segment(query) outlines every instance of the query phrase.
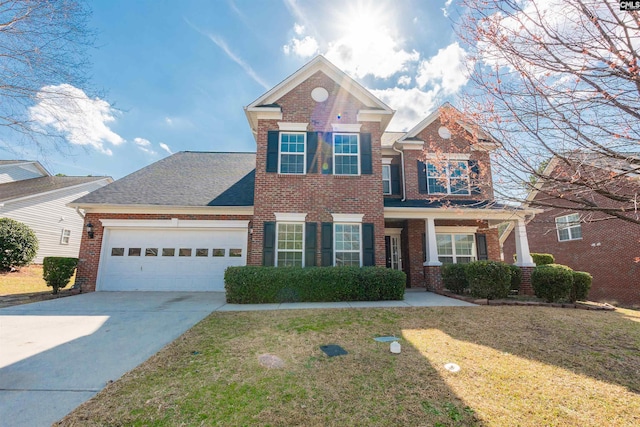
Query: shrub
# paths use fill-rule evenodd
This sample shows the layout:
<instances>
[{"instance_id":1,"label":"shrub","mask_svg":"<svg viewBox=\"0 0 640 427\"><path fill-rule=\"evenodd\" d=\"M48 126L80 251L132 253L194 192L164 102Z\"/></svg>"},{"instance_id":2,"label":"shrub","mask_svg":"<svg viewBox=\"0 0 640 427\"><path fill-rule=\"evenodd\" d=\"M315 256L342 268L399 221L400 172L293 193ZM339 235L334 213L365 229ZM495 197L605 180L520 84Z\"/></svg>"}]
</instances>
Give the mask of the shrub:
<instances>
[{"instance_id":1,"label":"shrub","mask_svg":"<svg viewBox=\"0 0 640 427\"><path fill-rule=\"evenodd\" d=\"M457 294L462 294L470 286L466 274L466 266L469 264L444 264L441 268L441 273L444 287Z\"/></svg>"},{"instance_id":2,"label":"shrub","mask_svg":"<svg viewBox=\"0 0 640 427\"><path fill-rule=\"evenodd\" d=\"M52 294L58 294L58 290L64 288L69 282L77 266L78 260L77 258L58 257L45 257L43 261L43 277L47 285L48 286L53 288Z\"/></svg>"},{"instance_id":3,"label":"shrub","mask_svg":"<svg viewBox=\"0 0 640 427\"><path fill-rule=\"evenodd\" d=\"M555 262L555 258L552 254L540 253L531 253L532 258L534 263L538 266L539 265L547 265L552 264Z\"/></svg>"},{"instance_id":4,"label":"shrub","mask_svg":"<svg viewBox=\"0 0 640 427\"><path fill-rule=\"evenodd\" d=\"M493 261L476 261L467 264L467 277L471 294L475 297L491 299L506 298L509 294L511 286L511 268L505 263Z\"/></svg>"},{"instance_id":5,"label":"shrub","mask_svg":"<svg viewBox=\"0 0 640 427\"><path fill-rule=\"evenodd\" d=\"M573 283L571 291L569 297L569 301L574 302L580 300L586 300L588 294L592 283L592 276L589 272L573 271Z\"/></svg>"},{"instance_id":6,"label":"shrub","mask_svg":"<svg viewBox=\"0 0 640 427\"><path fill-rule=\"evenodd\" d=\"M509 265L511 276L511 290L514 291L519 291L522 279L522 273L521 268L513 264Z\"/></svg>"},{"instance_id":7,"label":"shrub","mask_svg":"<svg viewBox=\"0 0 640 427\"><path fill-rule=\"evenodd\" d=\"M552 254L538 253L532 253L530 254L531 256L533 261L537 266L540 265L545 265L552 264L555 262L555 258ZM513 254L514 261L517 261L517 254Z\"/></svg>"},{"instance_id":8,"label":"shrub","mask_svg":"<svg viewBox=\"0 0 640 427\"><path fill-rule=\"evenodd\" d=\"M274 267L243 266L239 267L228 267L225 271L225 284L227 303L269 303L292 302L354 301L403 300L406 283L406 275L401 271L378 267L311 267L307 268L291 267Z\"/></svg>"},{"instance_id":9,"label":"shrub","mask_svg":"<svg viewBox=\"0 0 640 427\"><path fill-rule=\"evenodd\" d=\"M555 264L536 266L532 273L531 278L532 285L536 296L540 298L544 299L548 302L556 302L562 299L568 298L572 288L573 280L573 271L567 266Z\"/></svg>"},{"instance_id":10,"label":"shrub","mask_svg":"<svg viewBox=\"0 0 640 427\"><path fill-rule=\"evenodd\" d=\"M35 257L38 249L38 240L33 230L26 225L22 223L9 218L0 218L0 270L8 271L15 267L20 267L28 265Z\"/></svg>"}]
</instances>

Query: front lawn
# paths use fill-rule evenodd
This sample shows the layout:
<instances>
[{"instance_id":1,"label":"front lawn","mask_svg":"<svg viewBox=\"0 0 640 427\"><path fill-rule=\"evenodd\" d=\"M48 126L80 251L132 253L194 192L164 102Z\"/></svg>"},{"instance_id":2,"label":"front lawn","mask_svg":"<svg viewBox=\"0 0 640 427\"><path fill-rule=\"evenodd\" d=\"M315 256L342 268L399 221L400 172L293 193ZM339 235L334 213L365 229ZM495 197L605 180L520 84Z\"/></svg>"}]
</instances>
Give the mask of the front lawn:
<instances>
[{"instance_id":1,"label":"front lawn","mask_svg":"<svg viewBox=\"0 0 640 427\"><path fill-rule=\"evenodd\" d=\"M160 426L203 425L344 426L348 425L385 426L544 426L640 426L640 312L625 310L607 312L535 307L453 307L445 308L311 310L229 313L214 313L155 356L108 387L59 423L65 426L106 425ZM389 343L374 342L375 335L400 335L403 353L396 355L389 353ZM318 347L336 343L348 350L347 355L328 358ZM260 355L276 355L285 363L283 368L268 368L260 364ZM451 372L443 367L448 363L458 364L460 372Z\"/></svg>"},{"instance_id":2,"label":"front lawn","mask_svg":"<svg viewBox=\"0 0 640 427\"><path fill-rule=\"evenodd\" d=\"M52 288L46 286L43 275L42 265L33 264L26 267L22 267L19 271L11 272L0 272L0 295L6 295L23 294L41 292L51 292ZM73 277L70 283L67 287L68 289L73 283Z\"/></svg>"}]
</instances>

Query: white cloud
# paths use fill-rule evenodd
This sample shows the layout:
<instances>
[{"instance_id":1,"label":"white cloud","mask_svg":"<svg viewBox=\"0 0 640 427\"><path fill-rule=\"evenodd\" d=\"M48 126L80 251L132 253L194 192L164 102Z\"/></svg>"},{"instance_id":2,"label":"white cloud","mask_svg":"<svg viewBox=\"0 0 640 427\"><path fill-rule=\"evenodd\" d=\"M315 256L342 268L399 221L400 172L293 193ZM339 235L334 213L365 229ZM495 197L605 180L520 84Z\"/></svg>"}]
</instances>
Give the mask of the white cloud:
<instances>
[{"instance_id":1,"label":"white cloud","mask_svg":"<svg viewBox=\"0 0 640 427\"><path fill-rule=\"evenodd\" d=\"M451 5L453 1L454 0L446 0L443 8L441 8L442 12L445 17L449 17L449 8Z\"/></svg>"},{"instance_id":2,"label":"white cloud","mask_svg":"<svg viewBox=\"0 0 640 427\"><path fill-rule=\"evenodd\" d=\"M159 146L169 154L174 154L167 144L160 141Z\"/></svg>"},{"instance_id":3,"label":"white cloud","mask_svg":"<svg viewBox=\"0 0 640 427\"><path fill-rule=\"evenodd\" d=\"M125 141L121 136L111 130L107 124L115 121L116 111L105 101L99 98L90 98L80 89L68 84L44 86L36 96L36 104L29 108L29 118L43 129L50 127L63 134L70 143L78 145L88 145L105 154L111 155L112 151L104 144L120 145Z\"/></svg>"},{"instance_id":4,"label":"white cloud","mask_svg":"<svg viewBox=\"0 0 640 427\"><path fill-rule=\"evenodd\" d=\"M356 24L347 35L329 43L325 56L339 68L355 77L360 78L369 75L379 78L388 78L398 72L406 70L408 64L419 60L419 53L415 50L408 52L399 46L397 40L386 27L370 25L360 25Z\"/></svg>"},{"instance_id":5,"label":"white cloud","mask_svg":"<svg viewBox=\"0 0 640 427\"><path fill-rule=\"evenodd\" d=\"M311 36L307 36L301 37L304 35L305 27L296 23L293 30L297 37L293 37L288 43L289 44L283 46L283 50L286 55L294 54L302 58L307 58L312 56L319 52L319 45L315 38Z\"/></svg>"},{"instance_id":6,"label":"white cloud","mask_svg":"<svg viewBox=\"0 0 640 427\"><path fill-rule=\"evenodd\" d=\"M443 90L445 94L451 94L455 93L468 82L469 76L466 64L468 60L465 50L459 46L458 42L454 42L445 48L439 50L437 54L428 60L421 61L416 81L421 88L430 85Z\"/></svg>"},{"instance_id":7,"label":"white cloud","mask_svg":"<svg viewBox=\"0 0 640 427\"><path fill-rule=\"evenodd\" d=\"M143 138L137 137L132 141L138 146L140 150L149 154L153 155L157 154L151 147L151 142L148 140Z\"/></svg>"},{"instance_id":8,"label":"white cloud","mask_svg":"<svg viewBox=\"0 0 640 427\"><path fill-rule=\"evenodd\" d=\"M165 117L164 121L165 121L166 124L170 126L173 125L173 119L169 117Z\"/></svg>"},{"instance_id":9,"label":"white cloud","mask_svg":"<svg viewBox=\"0 0 640 427\"><path fill-rule=\"evenodd\" d=\"M437 107L436 91L430 91L426 92L416 88L405 89L401 88L390 88L379 90L371 90L372 93L392 108L397 110L388 128L391 131L407 131L422 120Z\"/></svg>"},{"instance_id":10,"label":"white cloud","mask_svg":"<svg viewBox=\"0 0 640 427\"><path fill-rule=\"evenodd\" d=\"M411 77L407 75L402 75L404 76L400 76L397 83L400 86L408 86L410 85L412 81Z\"/></svg>"}]
</instances>

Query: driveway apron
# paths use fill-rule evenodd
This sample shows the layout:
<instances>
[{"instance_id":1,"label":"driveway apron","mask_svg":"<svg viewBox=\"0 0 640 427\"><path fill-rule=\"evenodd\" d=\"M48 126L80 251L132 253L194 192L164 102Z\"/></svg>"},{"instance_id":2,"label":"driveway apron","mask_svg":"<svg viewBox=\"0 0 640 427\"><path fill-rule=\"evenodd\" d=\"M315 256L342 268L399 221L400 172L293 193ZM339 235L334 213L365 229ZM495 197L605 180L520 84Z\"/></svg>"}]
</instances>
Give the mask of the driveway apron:
<instances>
[{"instance_id":1,"label":"driveway apron","mask_svg":"<svg viewBox=\"0 0 640 427\"><path fill-rule=\"evenodd\" d=\"M0 309L0 426L49 426L95 395L110 381L114 381L146 360L209 314L225 304L224 293L168 292L98 292Z\"/></svg>"}]
</instances>

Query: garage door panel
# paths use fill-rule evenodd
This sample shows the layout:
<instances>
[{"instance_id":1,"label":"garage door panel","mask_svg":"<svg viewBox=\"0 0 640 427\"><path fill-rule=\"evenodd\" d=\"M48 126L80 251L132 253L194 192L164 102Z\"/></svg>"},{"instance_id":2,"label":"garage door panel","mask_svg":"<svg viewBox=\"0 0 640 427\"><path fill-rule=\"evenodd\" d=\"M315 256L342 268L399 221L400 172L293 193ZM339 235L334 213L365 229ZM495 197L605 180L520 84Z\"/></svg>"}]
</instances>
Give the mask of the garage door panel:
<instances>
[{"instance_id":1,"label":"garage door panel","mask_svg":"<svg viewBox=\"0 0 640 427\"><path fill-rule=\"evenodd\" d=\"M144 291L224 291L224 271L226 267L246 265L246 251L247 229L217 230L213 229L199 230L133 229L111 229L108 234L102 256L98 290L111 291L137 290ZM190 252L190 256L179 256L182 248L184 253ZM239 252L241 256L237 257L230 256L232 252ZM196 256L198 248L202 250L200 256ZM174 256L162 256L172 253ZM133 256L129 254L139 254L139 256Z\"/></svg>"}]
</instances>

